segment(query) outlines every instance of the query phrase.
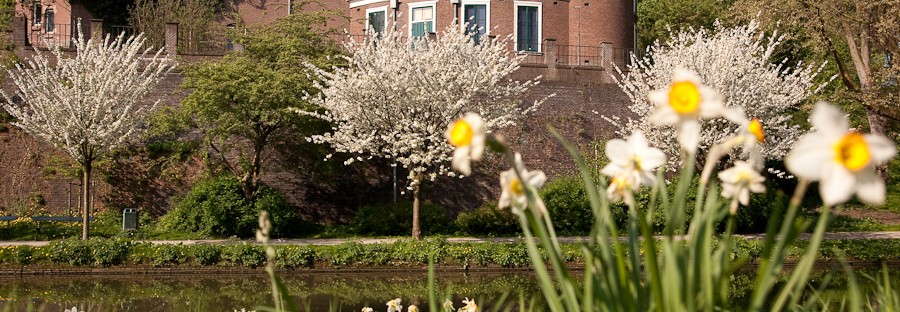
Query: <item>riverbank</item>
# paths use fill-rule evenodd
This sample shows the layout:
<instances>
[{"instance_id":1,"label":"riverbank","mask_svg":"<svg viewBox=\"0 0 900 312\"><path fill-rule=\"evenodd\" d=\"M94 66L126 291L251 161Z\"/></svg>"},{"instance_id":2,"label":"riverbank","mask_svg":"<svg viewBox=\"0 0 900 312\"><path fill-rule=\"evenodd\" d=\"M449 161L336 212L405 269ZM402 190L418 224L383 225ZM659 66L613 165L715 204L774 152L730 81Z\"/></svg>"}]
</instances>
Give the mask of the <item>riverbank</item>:
<instances>
[{"instance_id":1,"label":"riverbank","mask_svg":"<svg viewBox=\"0 0 900 312\"><path fill-rule=\"evenodd\" d=\"M0 246L0 276L37 275L200 274L256 274L261 272L266 260L264 246L241 241L175 243L171 242L160 243L136 241L125 239L92 239L87 241L75 240L52 241L40 246L22 245ZM446 238L431 238L421 241L403 239L346 241L335 244L300 244L296 242L281 242L275 245L276 255L275 260L281 270L313 272L398 272L425 271L430 259L440 271L482 271L520 269L527 270L531 265L526 245L521 239L506 238L483 241L462 241ZM900 239L882 234L869 238L831 239L823 242L818 254L818 261L822 267L834 264L843 255L852 265L877 266L884 264L900 267ZM752 266L758 263L763 251L763 241L756 237L738 239L730 256L733 260ZM580 267L584 260L582 244L568 241L582 238L567 238L561 245L563 260L574 269ZM787 253L787 262L791 262L803 255L805 242L801 241ZM834 233L833 237L848 237L841 233Z\"/></svg>"}]
</instances>

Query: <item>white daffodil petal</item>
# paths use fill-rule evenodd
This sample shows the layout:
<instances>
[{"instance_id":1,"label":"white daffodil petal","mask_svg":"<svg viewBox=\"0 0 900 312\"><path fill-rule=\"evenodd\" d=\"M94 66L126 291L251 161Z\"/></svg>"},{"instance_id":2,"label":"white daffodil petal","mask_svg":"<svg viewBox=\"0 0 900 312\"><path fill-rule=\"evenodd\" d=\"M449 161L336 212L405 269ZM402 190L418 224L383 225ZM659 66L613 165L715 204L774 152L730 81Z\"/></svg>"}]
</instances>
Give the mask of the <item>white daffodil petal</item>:
<instances>
[{"instance_id":1,"label":"white daffodil petal","mask_svg":"<svg viewBox=\"0 0 900 312\"><path fill-rule=\"evenodd\" d=\"M699 113L702 118L713 118L725 115L725 109L723 101L720 94L711 88L702 85L699 89L703 103L699 108Z\"/></svg>"},{"instance_id":2,"label":"white daffodil petal","mask_svg":"<svg viewBox=\"0 0 900 312\"><path fill-rule=\"evenodd\" d=\"M658 107L650 117L651 123L658 125L664 125L673 124L677 123L680 119L679 115L667 104L666 105Z\"/></svg>"},{"instance_id":3,"label":"white daffodil petal","mask_svg":"<svg viewBox=\"0 0 900 312\"><path fill-rule=\"evenodd\" d=\"M884 203L885 199L885 185L883 180L870 168L868 168L857 174L858 182L856 189L856 194L861 201L871 204L879 205Z\"/></svg>"},{"instance_id":4,"label":"white daffodil petal","mask_svg":"<svg viewBox=\"0 0 900 312\"><path fill-rule=\"evenodd\" d=\"M739 191L739 197L738 195L739 202L744 206L748 206L749 204L750 192L747 188L743 188Z\"/></svg>"},{"instance_id":5,"label":"white daffodil petal","mask_svg":"<svg viewBox=\"0 0 900 312\"><path fill-rule=\"evenodd\" d=\"M693 71L682 68L677 68L673 73L672 77L672 81L678 82L679 81L689 81L697 85L701 85L701 79L697 73Z\"/></svg>"},{"instance_id":6,"label":"white daffodil petal","mask_svg":"<svg viewBox=\"0 0 900 312\"><path fill-rule=\"evenodd\" d=\"M815 106L810 117L811 122L818 132L821 133L828 142L833 142L838 140L846 134L849 127L849 123L843 112L831 105L824 102L818 102Z\"/></svg>"},{"instance_id":7,"label":"white daffodil petal","mask_svg":"<svg viewBox=\"0 0 900 312\"><path fill-rule=\"evenodd\" d=\"M871 158L874 163L879 164L885 163L894 157L897 152L896 148L890 140L880 135L868 134L863 137L868 147Z\"/></svg>"},{"instance_id":8,"label":"white daffodil petal","mask_svg":"<svg viewBox=\"0 0 900 312\"><path fill-rule=\"evenodd\" d=\"M649 144L644 134L640 131L635 131L628 137L627 142L633 152L637 153L643 152L650 147L648 147Z\"/></svg>"},{"instance_id":9,"label":"white daffodil petal","mask_svg":"<svg viewBox=\"0 0 900 312\"><path fill-rule=\"evenodd\" d=\"M540 188L545 182L547 178L543 171L537 170L536 171L532 171L527 174L526 177L526 182L527 184L536 188Z\"/></svg>"},{"instance_id":10,"label":"white daffodil petal","mask_svg":"<svg viewBox=\"0 0 900 312\"><path fill-rule=\"evenodd\" d=\"M648 96L648 100L652 103L657 106L668 106L668 100L669 102L668 95L669 91L667 87L666 89L662 90L657 90L649 92Z\"/></svg>"},{"instance_id":11,"label":"white daffodil petal","mask_svg":"<svg viewBox=\"0 0 900 312\"><path fill-rule=\"evenodd\" d=\"M473 137L470 154L470 158L475 161L480 161L482 157L484 149L485 143L485 135L479 135L474 137Z\"/></svg>"},{"instance_id":12,"label":"white daffodil petal","mask_svg":"<svg viewBox=\"0 0 900 312\"><path fill-rule=\"evenodd\" d=\"M467 176L471 174L471 165L469 157L469 147L459 147L454 150L453 156L451 162L451 168Z\"/></svg>"},{"instance_id":13,"label":"white daffodil petal","mask_svg":"<svg viewBox=\"0 0 900 312\"><path fill-rule=\"evenodd\" d=\"M696 120L691 119L689 120L685 120L678 125L678 135L677 135L679 144L687 151L692 154L696 152L699 141L700 135L700 123Z\"/></svg>"},{"instance_id":14,"label":"white daffodil petal","mask_svg":"<svg viewBox=\"0 0 900 312\"><path fill-rule=\"evenodd\" d=\"M787 169L795 175L809 180L816 181L822 178L823 170L822 165L832 161L834 152L829 143L819 133L810 133L802 136L785 158L784 162Z\"/></svg>"},{"instance_id":15,"label":"white daffodil petal","mask_svg":"<svg viewBox=\"0 0 900 312\"><path fill-rule=\"evenodd\" d=\"M856 183L856 177L840 165L832 163L825 164L824 174L820 183L820 194L825 204L831 206L845 202L855 193L854 187Z\"/></svg>"},{"instance_id":16,"label":"white daffodil petal","mask_svg":"<svg viewBox=\"0 0 900 312\"><path fill-rule=\"evenodd\" d=\"M608 159L612 162L618 164L622 165L627 163L631 161L633 155L633 151L629 145L626 141L619 139L614 139L607 142L605 151Z\"/></svg>"},{"instance_id":17,"label":"white daffodil petal","mask_svg":"<svg viewBox=\"0 0 900 312\"><path fill-rule=\"evenodd\" d=\"M621 166L614 163L609 163L601 169L601 173L607 176L616 176L620 174L620 172L624 171L624 170Z\"/></svg>"}]
</instances>

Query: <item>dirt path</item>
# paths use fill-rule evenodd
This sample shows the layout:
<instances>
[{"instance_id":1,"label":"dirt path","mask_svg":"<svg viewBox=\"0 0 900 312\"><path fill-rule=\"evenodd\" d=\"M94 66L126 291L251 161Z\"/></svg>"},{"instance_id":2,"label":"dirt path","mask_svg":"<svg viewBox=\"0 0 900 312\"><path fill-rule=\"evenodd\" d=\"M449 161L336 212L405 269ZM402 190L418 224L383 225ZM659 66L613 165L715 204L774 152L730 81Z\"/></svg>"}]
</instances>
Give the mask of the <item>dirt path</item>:
<instances>
[{"instance_id":1,"label":"dirt path","mask_svg":"<svg viewBox=\"0 0 900 312\"><path fill-rule=\"evenodd\" d=\"M853 208L851 209L837 209L832 212L836 215L849 217L857 219L870 219L889 226L896 225L900 225L900 213L888 211L862 208Z\"/></svg>"}]
</instances>

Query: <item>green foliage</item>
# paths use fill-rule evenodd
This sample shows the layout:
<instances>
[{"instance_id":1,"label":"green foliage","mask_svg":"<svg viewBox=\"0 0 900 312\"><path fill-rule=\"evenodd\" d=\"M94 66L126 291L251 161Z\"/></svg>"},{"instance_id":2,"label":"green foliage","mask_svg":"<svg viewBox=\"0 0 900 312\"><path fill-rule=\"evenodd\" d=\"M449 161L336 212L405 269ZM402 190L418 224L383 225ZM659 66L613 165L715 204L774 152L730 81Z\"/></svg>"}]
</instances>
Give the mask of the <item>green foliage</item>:
<instances>
[{"instance_id":1,"label":"green foliage","mask_svg":"<svg viewBox=\"0 0 900 312\"><path fill-rule=\"evenodd\" d=\"M129 250L133 243L127 239L118 238L108 239L94 238L88 242L91 252L91 254L95 264L105 267L122 264L128 259Z\"/></svg>"},{"instance_id":2,"label":"green foliage","mask_svg":"<svg viewBox=\"0 0 900 312\"><path fill-rule=\"evenodd\" d=\"M509 209L501 209L497 208L497 202L492 201L474 210L462 212L457 217L455 224L459 231L465 235L473 236L502 236L515 235L521 233L517 218L513 215Z\"/></svg>"},{"instance_id":3,"label":"green foliage","mask_svg":"<svg viewBox=\"0 0 900 312\"><path fill-rule=\"evenodd\" d=\"M276 248L276 262L279 266L288 268L307 267L312 265L316 255L314 250L308 246L302 245L291 245L278 248Z\"/></svg>"},{"instance_id":4,"label":"green foliage","mask_svg":"<svg viewBox=\"0 0 900 312\"><path fill-rule=\"evenodd\" d=\"M90 265L93 261L93 256L88 242L78 239L65 239L67 240L62 240L50 242L47 246L48 256L49 260L54 263L66 263L70 265L77 266Z\"/></svg>"},{"instance_id":5,"label":"green foliage","mask_svg":"<svg viewBox=\"0 0 900 312\"><path fill-rule=\"evenodd\" d=\"M152 264L156 266L161 266L176 265L186 263L188 258L188 254L184 245L160 244L152 247L150 259Z\"/></svg>"},{"instance_id":6,"label":"green foliage","mask_svg":"<svg viewBox=\"0 0 900 312\"><path fill-rule=\"evenodd\" d=\"M715 21L724 18L734 0L640 0L638 4L638 10L639 48L640 52L657 40L664 41L670 38L670 28L673 33L677 33L690 27L711 29Z\"/></svg>"},{"instance_id":7,"label":"green foliage","mask_svg":"<svg viewBox=\"0 0 900 312\"><path fill-rule=\"evenodd\" d=\"M228 245L223 248L222 253L222 258L231 263L236 265L240 265L250 267L257 267L265 263L266 259L264 248L261 246L244 243L238 244Z\"/></svg>"},{"instance_id":8,"label":"green foliage","mask_svg":"<svg viewBox=\"0 0 900 312\"><path fill-rule=\"evenodd\" d=\"M395 205L390 203L386 204L373 204L364 206L359 209L351 222L350 226L354 233L366 235L385 235L392 236L407 235L411 233L412 223L412 201L402 201ZM423 235L446 233L452 233L453 223L447 215L445 209L437 205L423 203L420 207L420 217Z\"/></svg>"},{"instance_id":9,"label":"green foliage","mask_svg":"<svg viewBox=\"0 0 900 312\"><path fill-rule=\"evenodd\" d=\"M221 252L222 254L221 246L216 245L204 244L198 244L190 247L190 253L196 263L200 265L207 266L214 265L220 262L222 257Z\"/></svg>"},{"instance_id":10,"label":"green foliage","mask_svg":"<svg viewBox=\"0 0 900 312\"><path fill-rule=\"evenodd\" d=\"M259 189L256 202L251 204L243 197L240 182L228 175L221 176L197 181L189 194L177 201L173 207L160 221L160 227L177 231L192 232L197 232L210 237L252 237L258 225L258 218L260 210L267 210L272 217L273 237L290 234L297 217L295 209L275 190L264 186Z\"/></svg>"},{"instance_id":11,"label":"green foliage","mask_svg":"<svg viewBox=\"0 0 900 312\"><path fill-rule=\"evenodd\" d=\"M590 231L594 220L592 211L586 194L584 185L578 176L571 175L569 176L563 176L549 182L540 190L540 194L548 211L556 229L564 235L574 234L575 235L583 235Z\"/></svg>"},{"instance_id":12,"label":"green foliage","mask_svg":"<svg viewBox=\"0 0 900 312\"><path fill-rule=\"evenodd\" d=\"M22 265L26 265L31 264L34 260L34 249L30 246L16 246L14 250L15 259L15 263Z\"/></svg>"}]
</instances>

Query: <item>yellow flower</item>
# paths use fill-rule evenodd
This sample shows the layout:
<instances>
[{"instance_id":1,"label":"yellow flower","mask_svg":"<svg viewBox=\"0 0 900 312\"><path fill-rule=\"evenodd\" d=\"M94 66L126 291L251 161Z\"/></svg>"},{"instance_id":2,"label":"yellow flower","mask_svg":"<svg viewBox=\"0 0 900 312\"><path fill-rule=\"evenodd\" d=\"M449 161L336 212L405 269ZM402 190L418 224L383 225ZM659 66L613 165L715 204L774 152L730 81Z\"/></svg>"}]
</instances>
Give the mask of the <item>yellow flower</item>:
<instances>
[{"instance_id":1,"label":"yellow flower","mask_svg":"<svg viewBox=\"0 0 900 312\"><path fill-rule=\"evenodd\" d=\"M710 88L702 84L698 75L694 72L682 69L678 69L674 72L671 84L666 89L653 91L648 94L648 99L658 107L650 118L651 122L660 125L676 125L678 142L684 149L691 153L695 153L700 139L700 129L699 118L711 118L724 116L726 111L720 95Z\"/></svg>"},{"instance_id":2,"label":"yellow flower","mask_svg":"<svg viewBox=\"0 0 900 312\"><path fill-rule=\"evenodd\" d=\"M541 187L546 180L545 174L541 170L529 171L524 167L520 154L516 153L514 161L515 168L500 173L500 179L502 191L498 206L501 208L512 207L514 212L518 212L527 206L527 201L526 190L530 187L536 189ZM536 197L536 209L541 212L545 212L546 208L540 198ZM516 169L521 173L523 180L520 180L516 172Z\"/></svg>"},{"instance_id":3,"label":"yellow flower","mask_svg":"<svg viewBox=\"0 0 900 312\"><path fill-rule=\"evenodd\" d=\"M409 304L407 312L408 311L409 312L419 312L419 310L416 305L410 305Z\"/></svg>"},{"instance_id":4,"label":"yellow flower","mask_svg":"<svg viewBox=\"0 0 900 312\"><path fill-rule=\"evenodd\" d=\"M871 134L864 135L849 131L849 122L840 110L824 102L816 103L810 119L816 131L803 135L785 158L785 165L790 172L799 177L813 181L820 181L819 190L824 203L829 206L845 202L855 193L861 201L876 204L883 203L885 195L885 184L875 173L874 167L890 160L896 153L896 148L890 140L882 136Z\"/></svg>"},{"instance_id":5,"label":"yellow flower","mask_svg":"<svg viewBox=\"0 0 900 312\"><path fill-rule=\"evenodd\" d=\"M746 207L749 203L749 198L750 192L759 193L765 192L765 186L762 184L765 180L750 163L742 161L736 161L733 167L723 171L718 174L719 179L723 181L722 190L722 196L725 198L733 198ZM732 214L737 211L731 211Z\"/></svg>"},{"instance_id":6,"label":"yellow flower","mask_svg":"<svg viewBox=\"0 0 900 312\"><path fill-rule=\"evenodd\" d=\"M455 148L451 164L451 168L458 171L464 175L471 175L471 167L470 162L473 160L477 161L481 159L485 144L486 130L481 116L475 113L467 113L461 118L450 124L445 134L446 138Z\"/></svg>"},{"instance_id":7,"label":"yellow flower","mask_svg":"<svg viewBox=\"0 0 900 312\"><path fill-rule=\"evenodd\" d=\"M752 118L749 123L747 127L747 131L755 137L758 143L765 143L765 135L762 122L756 118Z\"/></svg>"}]
</instances>

